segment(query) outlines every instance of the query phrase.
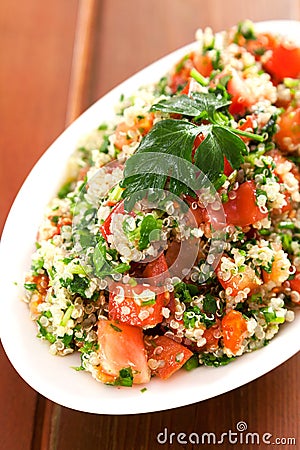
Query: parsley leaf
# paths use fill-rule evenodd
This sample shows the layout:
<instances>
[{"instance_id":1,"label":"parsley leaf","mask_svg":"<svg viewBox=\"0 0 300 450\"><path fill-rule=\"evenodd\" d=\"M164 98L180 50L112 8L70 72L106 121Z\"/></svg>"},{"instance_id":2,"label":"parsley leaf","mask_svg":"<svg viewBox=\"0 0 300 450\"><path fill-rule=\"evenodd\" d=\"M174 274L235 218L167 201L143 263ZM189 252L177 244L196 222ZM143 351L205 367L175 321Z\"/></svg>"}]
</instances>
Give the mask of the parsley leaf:
<instances>
[{"instance_id":1,"label":"parsley leaf","mask_svg":"<svg viewBox=\"0 0 300 450\"><path fill-rule=\"evenodd\" d=\"M200 145L196 151L195 156L195 164L202 169L213 182L217 180L219 176L224 170L224 160L223 151L217 138L216 140L212 128L207 134L204 140Z\"/></svg>"},{"instance_id":2,"label":"parsley leaf","mask_svg":"<svg viewBox=\"0 0 300 450\"><path fill-rule=\"evenodd\" d=\"M166 113L175 113L193 117L198 116L201 112L196 102L186 95L182 95L178 96L174 96L169 99L164 99L157 103L152 106L150 111L154 112L158 111Z\"/></svg>"},{"instance_id":3,"label":"parsley leaf","mask_svg":"<svg viewBox=\"0 0 300 450\"><path fill-rule=\"evenodd\" d=\"M126 161L123 180L120 185L124 190L122 195L125 200L125 209L128 211L132 209L136 201L137 192L158 189L167 189L176 195L189 194L203 186L203 175L199 184L199 177L198 168L218 189L224 170L224 157L226 157L233 169L238 169L244 161L243 155L247 154L247 146L236 134L245 134L246 132L230 127L230 116L226 107L231 103L226 95L211 93L204 93L194 92L191 97L184 95L175 96L163 100L152 106L151 111L159 111L170 114L175 113L194 119L194 123L187 120L167 118L156 123L148 133L142 139L135 153ZM197 136L202 134L204 139L195 150L195 140ZM263 136L247 133L247 137L258 140L264 140ZM177 158L177 161L171 160L171 156ZM200 120L206 123L196 124Z\"/></svg>"},{"instance_id":4,"label":"parsley leaf","mask_svg":"<svg viewBox=\"0 0 300 450\"><path fill-rule=\"evenodd\" d=\"M247 153L247 150L244 142L230 130L224 127L214 125L212 129L212 133L214 137L215 143L221 149L228 160L230 164L234 169L238 169L244 161L243 155Z\"/></svg>"},{"instance_id":5,"label":"parsley leaf","mask_svg":"<svg viewBox=\"0 0 300 450\"><path fill-rule=\"evenodd\" d=\"M215 298L210 294L207 294L204 299L203 302L203 308L205 313L208 314L215 314L217 310L217 306Z\"/></svg>"},{"instance_id":6,"label":"parsley leaf","mask_svg":"<svg viewBox=\"0 0 300 450\"><path fill-rule=\"evenodd\" d=\"M191 151L196 136L201 132L201 128L194 124L184 120L168 119L157 122L155 125L150 131L142 140L136 152L138 153L151 152L159 150L161 153L172 154L185 159L191 162Z\"/></svg>"},{"instance_id":7,"label":"parsley leaf","mask_svg":"<svg viewBox=\"0 0 300 450\"><path fill-rule=\"evenodd\" d=\"M201 116L203 118L212 118L216 110L227 106L232 102L225 98L217 96L212 93L198 93L196 92L192 94L192 97L185 95L174 96L169 99L164 99L159 102L155 104L151 107L151 111L160 111L166 113L174 113L181 114L186 116L195 117Z\"/></svg>"},{"instance_id":8,"label":"parsley leaf","mask_svg":"<svg viewBox=\"0 0 300 450\"><path fill-rule=\"evenodd\" d=\"M106 253L107 253L105 245L100 242L95 246L92 259L95 270L96 276L101 278L110 275L117 273L123 273L130 269L130 265L125 263L109 262L106 258Z\"/></svg>"},{"instance_id":9,"label":"parsley leaf","mask_svg":"<svg viewBox=\"0 0 300 450\"><path fill-rule=\"evenodd\" d=\"M145 216L142 221L140 231L140 237L138 246L141 251L145 249L149 246L150 242L150 236L151 232L160 230L162 225L162 221L160 220L155 219L153 215L149 214L150 215Z\"/></svg>"}]
</instances>

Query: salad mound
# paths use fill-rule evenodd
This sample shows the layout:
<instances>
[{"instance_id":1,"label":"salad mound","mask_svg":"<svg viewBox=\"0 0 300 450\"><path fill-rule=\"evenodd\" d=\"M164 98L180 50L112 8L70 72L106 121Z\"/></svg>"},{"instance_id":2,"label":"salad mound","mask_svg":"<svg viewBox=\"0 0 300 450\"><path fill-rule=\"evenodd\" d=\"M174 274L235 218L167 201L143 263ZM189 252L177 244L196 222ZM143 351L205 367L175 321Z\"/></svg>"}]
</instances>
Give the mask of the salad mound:
<instances>
[{"instance_id":1,"label":"salad mound","mask_svg":"<svg viewBox=\"0 0 300 450\"><path fill-rule=\"evenodd\" d=\"M31 317L37 324L39 338L48 341L50 354L62 356L79 351L80 363L76 369L90 372L95 379L107 384L122 386L148 383L153 376L166 379L183 367L188 370L204 365L219 367L268 344L286 323L293 321L295 308L300 304L300 170L300 47L281 36L257 32L251 21L245 21L225 32L214 35L211 29L196 32L196 47L187 54L156 83L142 87L129 97L122 97L116 107L114 120L103 123L81 141L69 161L66 180L48 206L38 232L30 270L26 273L24 299L28 304Z\"/></svg>"}]
</instances>

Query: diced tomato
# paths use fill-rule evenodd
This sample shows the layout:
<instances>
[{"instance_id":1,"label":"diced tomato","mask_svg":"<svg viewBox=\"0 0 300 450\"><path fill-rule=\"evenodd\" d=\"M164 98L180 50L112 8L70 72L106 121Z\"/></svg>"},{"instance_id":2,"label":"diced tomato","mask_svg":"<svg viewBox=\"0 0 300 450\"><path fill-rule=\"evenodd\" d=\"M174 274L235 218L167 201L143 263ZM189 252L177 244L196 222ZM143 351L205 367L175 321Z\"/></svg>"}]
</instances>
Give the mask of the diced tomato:
<instances>
[{"instance_id":1,"label":"diced tomato","mask_svg":"<svg viewBox=\"0 0 300 450\"><path fill-rule=\"evenodd\" d=\"M137 139L137 133L134 127L131 127L124 122L120 122L117 126L115 133L115 145L118 149L122 149L124 145L130 145L133 141Z\"/></svg>"},{"instance_id":2,"label":"diced tomato","mask_svg":"<svg viewBox=\"0 0 300 450\"><path fill-rule=\"evenodd\" d=\"M49 286L49 278L48 276L44 274L39 274L41 275L33 276L26 278L26 283L32 283L36 284L37 291L42 295L45 295Z\"/></svg>"},{"instance_id":3,"label":"diced tomato","mask_svg":"<svg viewBox=\"0 0 300 450\"><path fill-rule=\"evenodd\" d=\"M154 115L151 113L147 115L136 119L134 124L130 126L126 122L122 122L117 125L115 133L115 139L114 144L117 148L121 150L124 145L129 145L133 142L137 141L141 135L144 136L151 129L153 125Z\"/></svg>"},{"instance_id":4,"label":"diced tomato","mask_svg":"<svg viewBox=\"0 0 300 450\"><path fill-rule=\"evenodd\" d=\"M193 354L191 351L184 346L165 336L161 336L149 340L151 345L148 351L148 362L151 369L153 374L157 375L160 379L165 379L169 378L172 374L181 368L184 364Z\"/></svg>"},{"instance_id":5,"label":"diced tomato","mask_svg":"<svg viewBox=\"0 0 300 450\"><path fill-rule=\"evenodd\" d=\"M31 315L32 318L35 319L39 317L41 313L38 308L38 306L45 300L45 296L43 293L43 295L38 292L34 292L31 297L29 303L29 308Z\"/></svg>"},{"instance_id":6,"label":"diced tomato","mask_svg":"<svg viewBox=\"0 0 300 450\"><path fill-rule=\"evenodd\" d=\"M89 164L88 166L87 164L86 166L81 168L78 173L77 180L78 178L78 181L84 180L90 168Z\"/></svg>"},{"instance_id":7,"label":"diced tomato","mask_svg":"<svg viewBox=\"0 0 300 450\"><path fill-rule=\"evenodd\" d=\"M189 82L190 74L193 67L205 77L209 76L213 70L212 62L209 56L200 54L196 52L192 52L192 53L183 58L177 65L174 72L171 77L169 85L173 93L177 92L178 88L181 86L186 85L181 93L189 94Z\"/></svg>"},{"instance_id":8,"label":"diced tomato","mask_svg":"<svg viewBox=\"0 0 300 450\"><path fill-rule=\"evenodd\" d=\"M42 227L41 226L37 234L37 241L46 240L52 239L54 236L59 235L61 234L61 230L63 226L71 226L72 224L72 220L70 217L62 216L58 217L58 218L54 216L49 216L48 219L48 225L46 221Z\"/></svg>"},{"instance_id":9,"label":"diced tomato","mask_svg":"<svg viewBox=\"0 0 300 450\"><path fill-rule=\"evenodd\" d=\"M213 66L211 58L206 53L205 55L195 52L192 58L193 64L196 70L205 77L209 77L213 70Z\"/></svg>"},{"instance_id":10,"label":"diced tomato","mask_svg":"<svg viewBox=\"0 0 300 450\"><path fill-rule=\"evenodd\" d=\"M281 150L288 151L292 151L300 146L300 108L295 108L290 107L278 118L279 131L275 134L274 138L276 142L279 146Z\"/></svg>"},{"instance_id":11,"label":"diced tomato","mask_svg":"<svg viewBox=\"0 0 300 450\"><path fill-rule=\"evenodd\" d=\"M199 89L199 84L194 78L190 77L189 77L187 82L186 84L180 93L180 95L182 95L184 94L188 96L191 96L193 92L197 92ZM182 115L178 115L180 119L182 116ZM174 117L173 114L172 117ZM176 119L176 114L175 117Z\"/></svg>"},{"instance_id":12,"label":"diced tomato","mask_svg":"<svg viewBox=\"0 0 300 450\"><path fill-rule=\"evenodd\" d=\"M276 215L286 213L284 212L289 212L293 210L293 204L292 200L291 195L289 192L285 192L284 194L286 202L286 204L280 208L277 209L273 208L272 211L272 215Z\"/></svg>"},{"instance_id":13,"label":"diced tomato","mask_svg":"<svg viewBox=\"0 0 300 450\"><path fill-rule=\"evenodd\" d=\"M224 346L230 350L234 356L238 352L244 339L247 334L247 323L240 311L232 310L224 316L222 320L222 331Z\"/></svg>"},{"instance_id":14,"label":"diced tomato","mask_svg":"<svg viewBox=\"0 0 300 450\"><path fill-rule=\"evenodd\" d=\"M296 292L300 293L300 272L296 272L295 277L294 279L290 280L289 279L290 287L293 291L298 291Z\"/></svg>"},{"instance_id":15,"label":"diced tomato","mask_svg":"<svg viewBox=\"0 0 300 450\"><path fill-rule=\"evenodd\" d=\"M57 224L57 233L55 234L61 234L61 228L64 226L71 226L72 224L72 219L69 217L60 217Z\"/></svg>"},{"instance_id":16,"label":"diced tomato","mask_svg":"<svg viewBox=\"0 0 300 450\"><path fill-rule=\"evenodd\" d=\"M140 327L150 326L154 326L162 322L163 318L162 312L162 308L168 304L170 299L170 293L167 291L161 293L157 293L155 287L151 287L143 285L138 285L134 287L122 284L116 284L110 288L109 303L109 317L114 320Z\"/></svg>"},{"instance_id":17,"label":"diced tomato","mask_svg":"<svg viewBox=\"0 0 300 450\"><path fill-rule=\"evenodd\" d=\"M269 214L261 212L259 208L256 204L256 199L255 194L256 190L254 181L247 181L242 184L239 187L235 192L236 193L236 197L223 204L225 214L227 223L237 226L243 227L254 224L256 222L265 218Z\"/></svg>"},{"instance_id":18,"label":"diced tomato","mask_svg":"<svg viewBox=\"0 0 300 450\"><path fill-rule=\"evenodd\" d=\"M193 80L190 76L186 84L180 93L182 95L189 95L191 91L191 86L193 82Z\"/></svg>"},{"instance_id":19,"label":"diced tomato","mask_svg":"<svg viewBox=\"0 0 300 450\"><path fill-rule=\"evenodd\" d=\"M209 222L209 218L207 210L203 207L201 207L198 203L198 198L193 198L192 196L186 195L184 198L185 202L190 206L190 211L193 215L197 225L199 227L201 224Z\"/></svg>"},{"instance_id":20,"label":"diced tomato","mask_svg":"<svg viewBox=\"0 0 300 450\"><path fill-rule=\"evenodd\" d=\"M98 342L99 346L98 355L100 362L98 374L98 378L105 383L113 383L118 378L120 370L131 367L133 375L133 383L136 384L146 383L150 381L150 371L147 362L147 358L143 338L143 333L140 328L124 324L109 320L101 319L98 322Z\"/></svg>"},{"instance_id":21,"label":"diced tomato","mask_svg":"<svg viewBox=\"0 0 300 450\"><path fill-rule=\"evenodd\" d=\"M279 245L276 254L275 252L274 259L272 265L271 272L267 272L264 270L262 270L262 274L264 283L267 283L271 281L277 285L275 286L281 286L284 281L286 281L286 277L285 270L283 273L282 268L282 256L279 252L281 249Z\"/></svg>"},{"instance_id":22,"label":"diced tomato","mask_svg":"<svg viewBox=\"0 0 300 450\"><path fill-rule=\"evenodd\" d=\"M285 77L296 78L300 76L300 48L287 45L280 43L274 47L270 57L264 64L264 69L271 74L276 82L281 82Z\"/></svg>"},{"instance_id":23,"label":"diced tomato","mask_svg":"<svg viewBox=\"0 0 300 450\"><path fill-rule=\"evenodd\" d=\"M181 243L174 240L168 246L165 257L169 268L170 267L175 263L175 262L177 258L180 251Z\"/></svg>"},{"instance_id":24,"label":"diced tomato","mask_svg":"<svg viewBox=\"0 0 300 450\"><path fill-rule=\"evenodd\" d=\"M143 272L143 276L149 278L155 277L167 272L168 270L168 266L166 260L166 259L163 253L161 253L158 258L152 261L147 264L145 269Z\"/></svg>"},{"instance_id":25,"label":"diced tomato","mask_svg":"<svg viewBox=\"0 0 300 450\"><path fill-rule=\"evenodd\" d=\"M300 172L299 168L296 164L291 161L290 161L285 157L283 155L278 149L274 149L267 153L267 155L272 157L276 165L274 169L275 174L278 176L280 182L284 184L284 178L283 176L278 169L282 163L283 165L287 160L292 166L290 171L294 176L299 183L300 181Z\"/></svg>"},{"instance_id":26,"label":"diced tomato","mask_svg":"<svg viewBox=\"0 0 300 450\"><path fill-rule=\"evenodd\" d=\"M220 327L220 321L218 320L216 324L205 330L204 329L203 338L207 339L206 340L206 343L203 348L204 349L209 351L213 351L217 349L218 347L219 340L221 336Z\"/></svg>"},{"instance_id":27,"label":"diced tomato","mask_svg":"<svg viewBox=\"0 0 300 450\"><path fill-rule=\"evenodd\" d=\"M186 55L188 56L183 57L181 61L179 61L175 68L174 72L171 76L170 83L169 81L169 86L174 94L176 92L180 86L184 86L187 82L190 76L190 72L193 66L191 59L191 55Z\"/></svg>"},{"instance_id":28,"label":"diced tomato","mask_svg":"<svg viewBox=\"0 0 300 450\"><path fill-rule=\"evenodd\" d=\"M244 43L238 44L244 46L247 50L247 51L251 53L255 56L256 60L260 60L262 55L264 55L266 51L271 50L277 45L277 41L275 37L267 33L261 33L256 36L256 39L250 39L246 40L244 37Z\"/></svg>"},{"instance_id":29,"label":"diced tomato","mask_svg":"<svg viewBox=\"0 0 300 450\"><path fill-rule=\"evenodd\" d=\"M125 212L124 205L124 199L116 204L104 222L100 227L100 231L104 238L107 240L108 236L112 235L110 228L111 223L113 214L128 214L134 217L135 215L134 211L128 212L130 213Z\"/></svg>"},{"instance_id":30,"label":"diced tomato","mask_svg":"<svg viewBox=\"0 0 300 450\"><path fill-rule=\"evenodd\" d=\"M254 100L250 90L245 81L237 72L234 72L228 82L227 86L227 90L232 97L231 99L231 103L229 107L229 112L233 115L237 115L241 116L244 115L251 105L252 106L255 102L255 98Z\"/></svg>"},{"instance_id":31,"label":"diced tomato","mask_svg":"<svg viewBox=\"0 0 300 450\"><path fill-rule=\"evenodd\" d=\"M254 292L258 287L261 283L261 281L256 275L253 269L246 265L243 271L237 274L232 275L228 280L223 280L222 275L221 268L222 260L227 257L223 256L220 263L216 269L216 274L220 283L224 289L231 288L230 296L235 296L242 290L246 288L250 289L248 295Z\"/></svg>"},{"instance_id":32,"label":"diced tomato","mask_svg":"<svg viewBox=\"0 0 300 450\"><path fill-rule=\"evenodd\" d=\"M226 157L224 157L224 173L227 177L228 176L233 172L233 169Z\"/></svg>"},{"instance_id":33,"label":"diced tomato","mask_svg":"<svg viewBox=\"0 0 300 450\"><path fill-rule=\"evenodd\" d=\"M242 123L243 124L239 124L238 129L244 131L253 132L255 120L255 116L253 115L248 115ZM241 135L239 136L244 142L248 142L249 140L249 138Z\"/></svg>"}]
</instances>

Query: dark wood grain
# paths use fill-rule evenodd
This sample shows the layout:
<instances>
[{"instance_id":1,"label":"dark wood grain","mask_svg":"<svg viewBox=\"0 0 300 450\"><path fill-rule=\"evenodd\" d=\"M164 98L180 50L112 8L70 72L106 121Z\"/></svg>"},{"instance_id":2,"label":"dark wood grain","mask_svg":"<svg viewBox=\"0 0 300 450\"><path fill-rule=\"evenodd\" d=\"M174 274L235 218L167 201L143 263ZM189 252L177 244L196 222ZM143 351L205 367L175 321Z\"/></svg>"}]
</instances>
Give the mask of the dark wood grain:
<instances>
[{"instance_id":1,"label":"dark wood grain","mask_svg":"<svg viewBox=\"0 0 300 450\"><path fill-rule=\"evenodd\" d=\"M172 410L148 414L125 416L111 416L86 414L62 408L58 438L57 450L73 449L80 450L85 450L87 442L91 442L94 448L101 445L101 450L138 449L152 449L167 448L171 449L182 448L173 437L170 444L170 434L183 432L187 434L194 432L199 434L213 432L220 439L222 432L237 431L236 424L241 421L246 422L249 432L257 432L261 438L266 433L271 433L271 443L278 437L290 437L299 438L299 412L300 394L296 387L298 383L298 376L300 368L300 359L297 355L270 373L240 388L212 399L193 405ZM157 437L166 427L168 431L168 442L164 445L157 443ZM221 448L234 448L228 442L226 437ZM249 445L240 445L235 448L243 449L250 449ZM259 448L267 448L270 446L260 443ZM193 448L189 446L183 448Z\"/></svg>"},{"instance_id":2,"label":"dark wood grain","mask_svg":"<svg viewBox=\"0 0 300 450\"><path fill-rule=\"evenodd\" d=\"M196 29L209 25L216 31L223 29L246 17L254 20L281 19L300 19L300 0L254 0L250 2L211 0L153 0L149 2L134 0L55 0L51 2L2 0L0 7L1 38L0 42L1 66L0 75L1 157L0 174L0 230L12 201L28 172L38 158L69 122L107 91L143 67L173 50L193 40ZM260 434L271 433L274 437L295 437L300 446L299 413L300 396L299 387L300 358L298 354L270 373L238 389L215 398L193 405L168 411L130 416L112 416L85 414L56 405L37 394L20 379L2 352L0 356L0 396L2 408L0 414L0 450L90 450L153 450L163 448L215 448L210 446L181 445L175 442L161 445L157 442L157 435L167 427L169 433L213 432L220 436L222 432L235 431L237 422L246 421L249 430ZM228 448L269 448L265 446L233 445L225 443L217 447Z\"/></svg>"}]
</instances>

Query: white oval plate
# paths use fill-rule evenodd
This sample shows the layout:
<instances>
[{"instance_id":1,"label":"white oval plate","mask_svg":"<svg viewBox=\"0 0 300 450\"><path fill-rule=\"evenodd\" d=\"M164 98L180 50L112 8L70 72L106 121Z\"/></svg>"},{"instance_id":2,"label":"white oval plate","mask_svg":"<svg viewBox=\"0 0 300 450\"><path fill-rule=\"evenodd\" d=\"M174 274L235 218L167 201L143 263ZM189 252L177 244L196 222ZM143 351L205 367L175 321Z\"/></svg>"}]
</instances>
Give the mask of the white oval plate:
<instances>
[{"instance_id":1,"label":"white oval plate","mask_svg":"<svg viewBox=\"0 0 300 450\"><path fill-rule=\"evenodd\" d=\"M3 346L12 364L23 379L34 389L47 398L61 405L80 411L103 414L129 414L150 412L169 409L190 404L216 396L248 383L275 368L300 350L300 311L296 311L295 322L285 325L268 346L258 351L243 356L227 366L218 368L204 367L188 372L183 370L178 372L167 381L152 379L145 392L141 393L142 385L131 388L119 388L102 385L93 379L89 373L77 372L70 367L80 365L78 355L71 355L64 358L51 356L48 351L48 344L36 338L37 330L35 324L30 320L27 305L21 301L24 272L28 269L38 226L43 216L44 208L57 191L64 174L67 161L81 137L95 128L103 121L108 119L108 111L113 118L113 108L122 94L128 95L135 91L136 87L155 81L165 74L177 60L196 44L193 43L178 50L149 66L120 85L98 101L76 120L54 143L36 164L20 191L12 207L3 232L1 246L0 271L1 275L0 332ZM256 24L260 30L285 34L294 39L300 38L300 22L290 21L271 21Z\"/></svg>"}]
</instances>

